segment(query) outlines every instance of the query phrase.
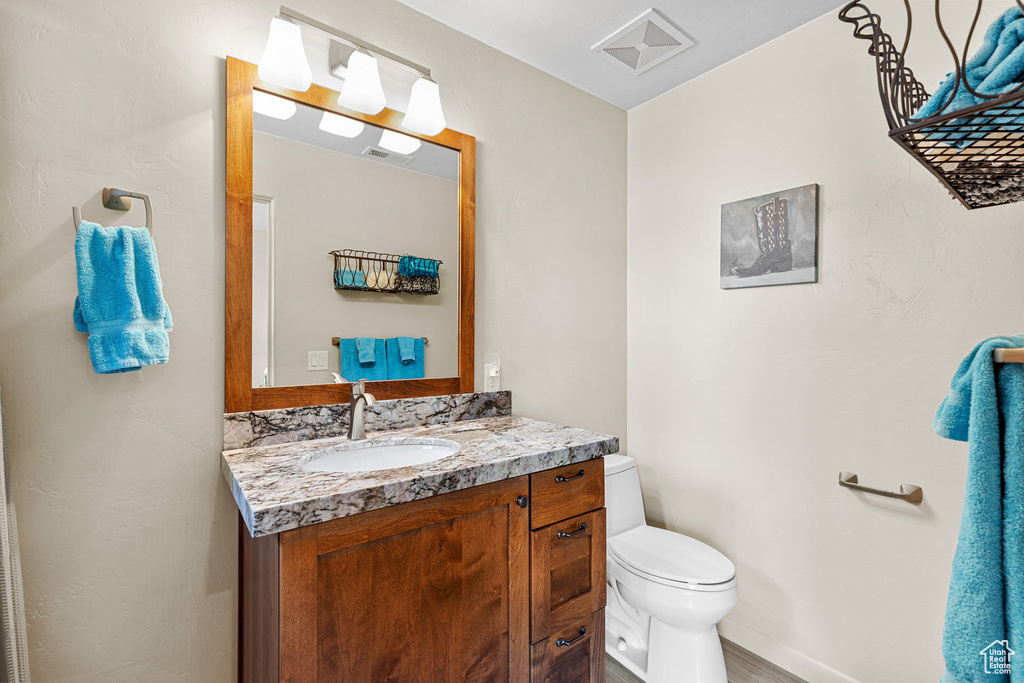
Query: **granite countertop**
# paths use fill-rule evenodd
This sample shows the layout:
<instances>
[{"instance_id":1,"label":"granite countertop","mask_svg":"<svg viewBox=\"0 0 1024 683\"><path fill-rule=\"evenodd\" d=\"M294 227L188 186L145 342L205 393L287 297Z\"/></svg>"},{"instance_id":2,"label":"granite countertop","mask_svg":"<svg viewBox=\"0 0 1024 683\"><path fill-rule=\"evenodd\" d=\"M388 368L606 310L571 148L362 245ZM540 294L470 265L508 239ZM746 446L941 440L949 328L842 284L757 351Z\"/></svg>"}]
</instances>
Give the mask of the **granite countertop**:
<instances>
[{"instance_id":1,"label":"granite countertop","mask_svg":"<svg viewBox=\"0 0 1024 683\"><path fill-rule=\"evenodd\" d=\"M366 472L342 473L309 471L299 466L318 451L360 443L337 437L229 450L222 453L222 470L250 532L255 538L363 512L596 458L618 451L618 437L521 417L501 416L368 433L368 440L381 441L412 438L441 439L456 442L461 448L452 455L422 465Z\"/></svg>"}]
</instances>

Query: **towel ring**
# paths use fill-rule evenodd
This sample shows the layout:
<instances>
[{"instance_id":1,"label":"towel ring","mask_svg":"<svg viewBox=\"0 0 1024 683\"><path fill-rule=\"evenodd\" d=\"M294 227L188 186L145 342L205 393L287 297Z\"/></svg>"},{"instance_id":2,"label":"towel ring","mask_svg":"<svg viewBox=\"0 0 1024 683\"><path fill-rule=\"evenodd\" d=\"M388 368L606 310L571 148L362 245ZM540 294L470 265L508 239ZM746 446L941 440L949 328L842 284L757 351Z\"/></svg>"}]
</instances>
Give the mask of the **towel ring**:
<instances>
[{"instance_id":1,"label":"towel ring","mask_svg":"<svg viewBox=\"0 0 1024 683\"><path fill-rule=\"evenodd\" d=\"M141 199L144 203L146 215L146 227L151 233L153 229L153 216L151 199L148 194L122 190L121 189L105 187L102 193L103 205L107 208L120 211L129 211L132 205L132 198ZM75 231L77 232L78 227L82 221L80 207L73 205L72 210Z\"/></svg>"}]
</instances>

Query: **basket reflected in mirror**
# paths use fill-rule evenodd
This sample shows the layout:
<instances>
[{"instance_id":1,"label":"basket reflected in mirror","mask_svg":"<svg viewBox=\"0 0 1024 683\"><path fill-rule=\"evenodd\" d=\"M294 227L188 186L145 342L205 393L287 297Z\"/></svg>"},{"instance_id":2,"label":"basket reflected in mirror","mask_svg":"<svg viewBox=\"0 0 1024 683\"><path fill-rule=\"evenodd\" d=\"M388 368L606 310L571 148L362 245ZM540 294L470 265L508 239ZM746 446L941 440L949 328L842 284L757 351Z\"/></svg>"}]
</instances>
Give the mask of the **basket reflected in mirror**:
<instances>
[{"instance_id":1,"label":"basket reflected in mirror","mask_svg":"<svg viewBox=\"0 0 1024 683\"><path fill-rule=\"evenodd\" d=\"M410 255L401 255L346 249L329 252L334 258L334 285L336 290L364 291L426 295L438 294L440 290L439 268L441 264L440 260L423 258Z\"/></svg>"}]
</instances>

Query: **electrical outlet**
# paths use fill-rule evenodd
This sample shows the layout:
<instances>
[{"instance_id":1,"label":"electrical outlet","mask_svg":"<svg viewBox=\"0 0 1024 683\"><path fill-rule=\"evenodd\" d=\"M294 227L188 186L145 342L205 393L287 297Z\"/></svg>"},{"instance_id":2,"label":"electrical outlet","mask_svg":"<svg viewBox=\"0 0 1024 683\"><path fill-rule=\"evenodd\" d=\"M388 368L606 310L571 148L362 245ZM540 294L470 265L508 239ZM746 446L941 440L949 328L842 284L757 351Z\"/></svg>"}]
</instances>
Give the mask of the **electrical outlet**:
<instances>
[{"instance_id":1,"label":"electrical outlet","mask_svg":"<svg viewBox=\"0 0 1024 683\"><path fill-rule=\"evenodd\" d=\"M484 364L484 392L495 392L500 391L500 359L495 354L493 363Z\"/></svg>"},{"instance_id":2,"label":"electrical outlet","mask_svg":"<svg viewBox=\"0 0 1024 683\"><path fill-rule=\"evenodd\" d=\"M328 351L309 351L307 361L307 371L324 371L328 370Z\"/></svg>"}]
</instances>

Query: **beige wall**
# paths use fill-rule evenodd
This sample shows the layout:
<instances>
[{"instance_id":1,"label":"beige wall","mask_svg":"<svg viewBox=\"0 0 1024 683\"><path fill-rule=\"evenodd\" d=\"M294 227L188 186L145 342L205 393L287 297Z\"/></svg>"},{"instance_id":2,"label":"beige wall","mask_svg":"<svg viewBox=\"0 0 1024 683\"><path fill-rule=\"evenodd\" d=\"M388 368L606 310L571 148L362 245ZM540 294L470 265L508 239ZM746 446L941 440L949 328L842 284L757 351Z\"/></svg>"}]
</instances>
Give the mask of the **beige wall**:
<instances>
[{"instance_id":1,"label":"beige wall","mask_svg":"<svg viewBox=\"0 0 1024 683\"><path fill-rule=\"evenodd\" d=\"M224 56L258 61L278 2L172 2L0 0L0 369L21 534L33 681L232 681L235 677L237 512L219 469L223 379L224 139ZM625 113L389 0L307 0L300 10L429 67L440 83L449 124L478 138L477 352L502 354L503 387L515 393L516 413L623 434L625 406ZM133 373L97 377L89 366L85 339L70 324L76 285L70 205L82 203L85 217L109 224L142 222L140 209L126 216L100 208L99 193L104 184L151 192L165 292L175 317L170 364Z\"/></svg>"},{"instance_id":2,"label":"beige wall","mask_svg":"<svg viewBox=\"0 0 1024 683\"><path fill-rule=\"evenodd\" d=\"M740 602L721 628L725 635L812 681L935 681L941 674L941 628L964 487L966 446L935 437L929 426L959 360L983 337L1017 331L1024 314L1021 228L1024 206L966 211L915 161L888 139L866 44L831 14L629 112L628 327L628 452L637 457L651 520L713 544L736 562ZM720 204L809 183L820 183L819 284L725 291L719 289ZM844 491L835 484L840 469L857 472L862 482L886 488L905 482L922 485L925 499L920 507ZM919 40L910 63L931 88L950 68L940 44ZM876 8L898 36L902 28L889 19L902 3L882 2ZM917 3L915 29L933 22L929 3ZM985 6L989 18L1006 6Z\"/></svg>"},{"instance_id":3,"label":"beige wall","mask_svg":"<svg viewBox=\"0 0 1024 683\"><path fill-rule=\"evenodd\" d=\"M331 372L340 372L338 348L331 346L331 337L428 337L425 353L425 377L452 377L458 375L458 183L446 179L363 159L256 131L254 135L254 192L274 197L275 260L274 379L275 386L333 383ZM401 295L335 290L333 286L334 260L330 250L353 249L422 256L441 260L439 293L435 295ZM329 371L307 371L307 351L328 350Z\"/></svg>"}]
</instances>

